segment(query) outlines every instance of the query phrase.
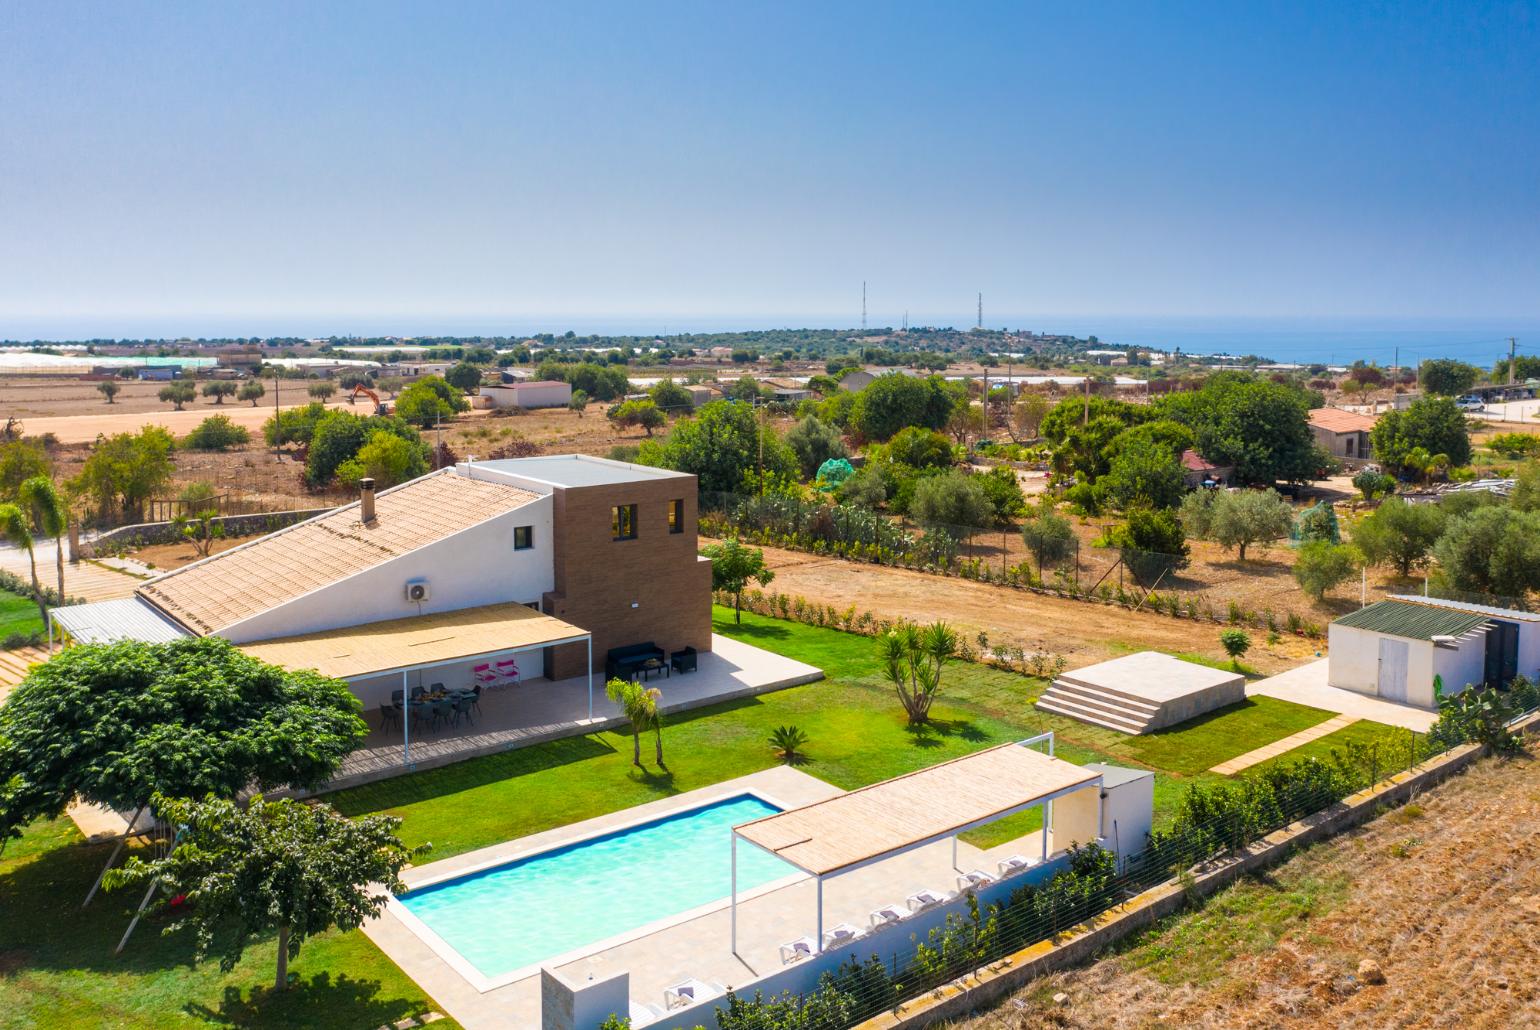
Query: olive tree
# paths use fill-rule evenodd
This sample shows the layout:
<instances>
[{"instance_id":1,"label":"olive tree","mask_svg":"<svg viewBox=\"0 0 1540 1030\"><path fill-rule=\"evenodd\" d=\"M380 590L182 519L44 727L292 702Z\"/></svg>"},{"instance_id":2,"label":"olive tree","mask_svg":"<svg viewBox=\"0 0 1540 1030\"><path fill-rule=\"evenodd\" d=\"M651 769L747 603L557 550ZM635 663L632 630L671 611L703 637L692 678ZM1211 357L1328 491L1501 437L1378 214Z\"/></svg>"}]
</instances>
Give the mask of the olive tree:
<instances>
[{"instance_id":1,"label":"olive tree","mask_svg":"<svg viewBox=\"0 0 1540 1030\"><path fill-rule=\"evenodd\" d=\"M1244 561L1248 545L1275 540L1287 535L1293 524L1293 509L1274 489L1229 491L1198 491L1184 498L1180 512L1181 521L1190 536L1214 541L1227 548L1237 548L1237 558Z\"/></svg>"},{"instance_id":2,"label":"olive tree","mask_svg":"<svg viewBox=\"0 0 1540 1030\"><path fill-rule=\"evenodd\" d=\"M389 895L406 889L399 875L408 862L429 850L427 845L409 849L396 834L400 818L376 815L350 821L328 806L287 799L270 802L256 795L246 807L216 796L199 801L157 795L151 800L162 818L180 827L176 845L164 856L148 862L136 856L106 878L108 888L158 883L167 897L182 897L164 933L193 929L199 960L217 953L222 970L232 970L254 937L276 933L276 991L287 988L288 966L306 939L334 928L351 931L382 912Z\"/></svg>"},{"instance_id":3,"label":"olive tree","mask_svg":"<svg viewBox=\"0 0 1540 1030\"><path fill-rule=\"evenodd\" d=\"M763 550L744 546L737 539L731 539L706 548L702 552L711 560L713 589L730 593L734 596L735 622L741 623L741 595L751 581L765 586L774 579L775 573L765 566Z\"/></svg>"}]
</instances>

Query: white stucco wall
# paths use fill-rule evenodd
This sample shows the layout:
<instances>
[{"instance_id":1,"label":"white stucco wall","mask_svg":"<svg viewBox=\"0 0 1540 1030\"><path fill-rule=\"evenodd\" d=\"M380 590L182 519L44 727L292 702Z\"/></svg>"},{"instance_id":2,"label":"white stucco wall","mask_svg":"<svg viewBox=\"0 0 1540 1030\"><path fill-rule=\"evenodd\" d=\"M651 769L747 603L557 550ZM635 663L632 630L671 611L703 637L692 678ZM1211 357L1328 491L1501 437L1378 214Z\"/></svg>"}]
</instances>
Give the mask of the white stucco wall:
<instances>
[{"instance_id":1,"label":"white stucco wall","mask_svg":"<svg viewBox=\"0 0 1540 1030\"><path fill-rule=\"evenodd\" d=\"M1540 622L1519 621L1518 672L1533 681L1540 677Z\"/></svg>"},{"instance_id":2,"label":"white stucco wall","mask_svg":"<svg viewBox=\"0 0 1540 1030\"><path fill-rule=\"evenodd\" d=\"M238 644L360 624L504 602L536 602L554 586L552 499L546 494L510 512L295 599L232 626L221 635ZM405 583L420 578L430 583L430 600L419 605L405 600ZM533 548L514 551L513 540L515 526L533 526Z\"/></svg>"},{"instance_id":3,"label":"white stucco wall","mask_svg":"<svg viewBox=\"0 0 1540 1030\"><path fill-rule=\"evenodd\" d=\"M1378 635L1364 630L1332 623L1328 628L1328 685L1372 695L1377 694L1378 662Z\"/></svg>"},{"instance_id":4,"label":"white stucco wall","mask_svg":"<svg viewBox=\"0 0 1540 1030\"><path fill-rule=\"evenodd\" d=\"M1443 691L1447 695L1457 694L1469 686L1482 684L1485 674L1486 634L1480 634L1459 640L1459 649L1433 648L1433 672L1442 678ZM1412 697L1413 702L1428 708L1437 708L1430 679L1425 698Z\"/></svg>"},{"instance_id":5,"label":"white stucco wall","mask_svg":"<svg viewBox=\"0 0 1540 1030\"><path fill-rule=\"evenodd\" d=\"M488 398L495 407L504 408L520 407L528 409L550 407L564 407L571 401L572 388L568 383L546 385L538 384L512 384L497 386L483 386L480 391L481 395Z\"/></svg>"}]
</instances>

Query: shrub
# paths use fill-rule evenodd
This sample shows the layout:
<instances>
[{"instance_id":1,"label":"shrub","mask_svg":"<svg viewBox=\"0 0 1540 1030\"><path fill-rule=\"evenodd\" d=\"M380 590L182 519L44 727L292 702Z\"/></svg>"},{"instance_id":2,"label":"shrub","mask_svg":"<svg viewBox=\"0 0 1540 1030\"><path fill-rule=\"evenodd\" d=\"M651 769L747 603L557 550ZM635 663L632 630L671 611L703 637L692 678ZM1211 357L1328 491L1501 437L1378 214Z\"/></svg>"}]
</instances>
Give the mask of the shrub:
<instances>
[{"instance_id":1,"label":"shrub","mask_svg":"<svg viewBox=\"0 0 1540 1030\"><path fill-rule=\"evenodd\" d=\"M954 526L969 527L982 527L991 524L995 517L995 509L985 488L976 478L956 470L924 478L916 484L910 511L918 522L931 529Z\"/></svg>"},{"instance_id":2,"label":"shrub","mask_svg":"<svg viewBox=\"0 0 1540 1030\"><path fill-rule=\"evenodd\" d=\"M1036 515L1026 520L1021 527L1025 547L1036 556L1040 567L1058 563L1069 557L1076 549L1076 537L1069 521L1055 513L1050 505L1039 509Z\"/></svg>"},{"instance_id":3,"label":"shrub","mask_svg":"<svg viewBox=\"0 0 1540 1030\"><path fill-rule=\"evenodd\" d=\"M183 439L182 446L188 450L209 451L225 451L232 447L243 446L250 441L250 433L246 428L235 423L227 415L214 415L205 419Z\"/></svg>"},{"instance_id":4,"label":"shrub","mask_svg":"<svg viewBox=\"0 0 1540 1030\"><path fill-rule=\"evenodd\" d=\"M1245 631L1237 628L1223 630L1219 636L1220 643L1226 652L1231 658L1234 666L1239 668L1239 660L1249 649L1251 645L1251 639Z\"/></svg>"},{"instance_id":5,"label":"shrub","mask_svg":"<svg viewBox=\"0 0 1540 1030\"><path fill-rule=\"evenodd\" d=\"M1347 579L1356 571L1358 563L1355 551L1350 547L1320 540L1308 543L1301 547L1293 571L1296 580L1304 592L1316 601L1322 600L1325 593Z\"/></svg>"}]
</instances>

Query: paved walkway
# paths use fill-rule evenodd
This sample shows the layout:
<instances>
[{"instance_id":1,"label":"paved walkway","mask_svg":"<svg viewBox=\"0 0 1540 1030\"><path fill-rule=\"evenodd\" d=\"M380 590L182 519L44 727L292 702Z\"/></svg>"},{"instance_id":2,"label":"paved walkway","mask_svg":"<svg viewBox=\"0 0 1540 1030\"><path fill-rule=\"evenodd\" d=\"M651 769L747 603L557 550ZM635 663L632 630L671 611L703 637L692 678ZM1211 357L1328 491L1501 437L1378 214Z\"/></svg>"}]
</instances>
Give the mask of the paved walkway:
<instances>
[{"instance_id":1,"label":"paved walkway","mask_svg":"<svg viewBox=\"0 0 1540 1030\"><path fill-rule=\"evenodd\" d=\"M1232 775L1252 766L1311 742L1360 721L1359 716L1339 714L1326 721L1212 767L1209 771L1223 775Z\"/></svg>"},{"instance_id":2,"label":"paved walkway","mask_svg":"<svg viewBox=\"0 0 1540 1030\"><path fill-rule=\"evenodd\" d=\"M129 596L143 580L126 572L113 569L91 561L82 561L75 563L66 562L64 568L65 592L69 598L80 598L90 602L119 598ZM35 548L39 581L46 587L57 587L57 573L52 542L39 542ZM0 567L26 581L30 581L30 564L25 552L12 547L0 548Z\"/></svg>"},{"instance_id":3,"label":"paved walkway","mask_svg":"<svg viewBox=\"0 0 1540 1030\"><path fill-rule=\"evenodd\" d=\"M1268 696L1388 725L1409 729L1424 734L1438 718L1436 712L1412 706L1399 704L1327 684L1328 660L1324 658L1247 685L1247 696Z\"/></svg>"}]
</instances>

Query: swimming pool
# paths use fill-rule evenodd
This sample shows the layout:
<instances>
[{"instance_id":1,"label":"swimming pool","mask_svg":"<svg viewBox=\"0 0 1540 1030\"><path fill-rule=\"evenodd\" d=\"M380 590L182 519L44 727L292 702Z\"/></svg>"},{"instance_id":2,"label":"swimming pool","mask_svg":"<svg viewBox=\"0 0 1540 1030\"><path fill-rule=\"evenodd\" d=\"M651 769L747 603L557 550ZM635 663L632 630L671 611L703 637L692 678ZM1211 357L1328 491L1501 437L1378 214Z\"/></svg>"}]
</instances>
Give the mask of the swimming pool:
<instances>
[{"instance_id":1,"label":"swimming pool","mask_svg":"<svg viewBox=\"0 0 1540 1030\"><path fill-rule=\"evenodd\" d=\"M728 897L731 890L731 827L781 811L756 795L743 794L423 887L399 896L400 904L485 979L492 982L559 955L563 955ZM755 847L738 848L738 888L741 893L798 872L795 867Z\"/></svg>"}]
</instances>

